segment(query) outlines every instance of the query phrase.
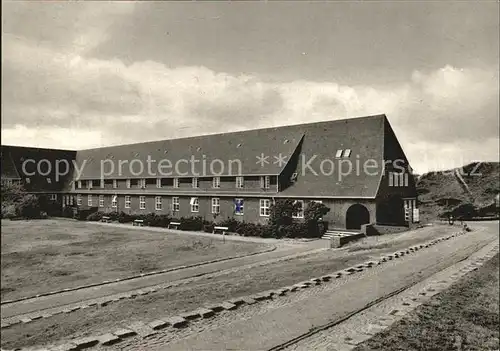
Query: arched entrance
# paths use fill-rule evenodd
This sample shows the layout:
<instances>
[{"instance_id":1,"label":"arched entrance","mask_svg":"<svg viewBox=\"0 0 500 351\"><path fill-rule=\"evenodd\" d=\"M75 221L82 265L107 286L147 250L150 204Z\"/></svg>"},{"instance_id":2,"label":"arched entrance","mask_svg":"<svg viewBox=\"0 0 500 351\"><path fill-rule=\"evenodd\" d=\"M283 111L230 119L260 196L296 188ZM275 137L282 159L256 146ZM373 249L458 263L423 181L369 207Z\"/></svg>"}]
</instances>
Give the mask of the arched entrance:
<instances>
[{"instance_id":1,"label":"arched entrance","mask_svg":"<svg viewBox=\"0 0 500 351\"><path fill-rule=\"evenodd\" d=\"M370 216L369 212L366 207L360 204L354 204L347 209L346 216L346 229L361 229L361 224L366 224L370 222Z\"/></svg>"}]
</instances>

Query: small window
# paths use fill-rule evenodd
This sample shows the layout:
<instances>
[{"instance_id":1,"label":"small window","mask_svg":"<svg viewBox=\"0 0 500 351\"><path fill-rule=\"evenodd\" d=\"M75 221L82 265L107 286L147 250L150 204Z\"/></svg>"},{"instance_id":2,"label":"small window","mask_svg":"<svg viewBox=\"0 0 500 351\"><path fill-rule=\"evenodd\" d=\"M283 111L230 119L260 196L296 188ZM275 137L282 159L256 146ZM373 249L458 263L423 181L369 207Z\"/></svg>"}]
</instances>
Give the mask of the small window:
<instances>
[{"instance_id":1,"label":"small window","mask_svg":"<svg viewBox=\"0 0 500 351\"><path fill-rule=\"evenodd\" d=\"M77 194L77 204L78 206L82 205L82 201L81 194Z\"/></svg>"},{"instance_id":2,"label":"small window","mask_svg":"<svg viewBox=\"0 0 500 351\"><path fill-rule=\"evenodd\" d=\"M105 187L105 183L104 179L100 179L100 188L104 188Z\"/></svg>"},{"instance_id":3,"label":"small window","mask_svg":"<svg viewBox=\"0 0 500 351\"><path fill-rule=\"evenodd\" d=\"M179 180L178 178L174 178L173 181L173 187L175 188L179 188Z\"/></svg>"},{"instance_id":4,"label":"small window","mask_svg":"<svg viewBox=\"0 0 500 351\"><path fill-rule=\"evenodd\" d=\"M196 197L192 197L190 201L191 211L192 212L199 212L199 199Z\"/></svg>"},{"instance_id":5,"label":"small window","mask_svg":"<svg viewBox=\"0 0 500 351\"><path fill-rule=\"evenodd\" d=\"M239 188L240 189L244 187L244 177L242 176L237 176L236 179L236 188Z\"/></svg>"},{"instance_id":6,"label":"small window","mask_svg":"<svg viewBox=\"0 0 500 351\"><path fill-rule=\"evenodd\" d=\"M220 212L220 198L212 198L212 214L219 214Z\"/></svg>"},{"instance_id":7,"label":"small window","mask_svg":"<svg viewBox=\"0 0 500 351\"><path fill-rule=\"evenodd\" d=\"M146 179L139 179L138 182L138 188L142 188L140 189L146 188Z\"/></svg>"},{"instance_id":8,"label":"small window","mask_svg":"<svg viewBox=\"0 0 500 351\"><path fill-rule=\"evenodd\" d=\"M263 216L268 217L270 214L270 209L271 201L268 199L261 199L260 202L260 216Z\"/></svg>"},{"instance_id":9,"label":"small window","mask_svg":"<svg viewBox=\"0 0 500 351\"><path fill-rule=\"evenodd\" d=\"M93 183L93 181L91 180L87 180L87 187L88 189L92 189Z\"/></svg>"},{"instance_id":10,"label":"small window","mask_svg":"<svg viewBox=\"0 0 500 351\"><path fill-rule=\"evenodd\" d=\"M161 196L156 196L155 199L155 210L159 211L162 210L162 200Z\"/></svg>"},{"instance_id":11,"label":"small window","mask_svg":"<svg viewBox=\"0 0 500 351\"><path fill-rule=\"evenodd\" d=\"M213 188L220 188L220 177L214 177L213 180Z\"/></svg>"},{"instance_id":12,"label":"small window","mask_svg":"<svg viewBox=\"0 0 500 351\"><path fill-rule=\"evenodd\" d=\"M297 200L293 203L296 205L298 205L298 208L296 212L292 213L292 218L303 218L304 216L304 201L302 200Z\"/></svg>"},{"instance_id":13,"label":"small window","mask_svg":"<svg viewBox=\"0 0 500 351\"><path fill-rule=\"evenodd\" d=\"M115 179L113 179L113 188L115 188L116 190L117 186L117 180Z\"/></svg>"},{"instance_id":14,"label":"small window","mask_svg":"<svg viewBox=\"0 0 500 351\"><path fill-rule=\"evenodd\" d=\"M82 187L82 182L83 181L79 180L77 182L77 188L81 189Z\"/></svg>"},{"instance_id":15,"label":"small window","mask_svg":"<svg viewBox=\"0 0 500 351\"><path fill-rule=\"evenodd\" d=\"M124 207L128 209L129 208L131 208L131 196L125 196L125 203Z\"/></svg>"},{"instance_id":16,"label":"small window","mask_svg":"<svg viewBox=\"0 0 500 351\"><path fill-rule=\"evenodd\" d=\"M112 197L111 205L112 203L112 208L117 208L117 197L118 196L114 195Z\"/></svg>"},{"instance_id":17,"label":"small window","mask_svg":"<svg viewBox=\"0 0 500 351\"><path fill-rule=\"evenodd\" d=\"M126 179L126 188L131 188L131 179Z\"/></svg>"},{"instance_id":18,"label":"small window","mask_svg":"<svg viewBox=\"0 0 500 351\"><path fill-rule=\"evenodd\" d=\"M345 158L350 157L351 153L351 149L345 149L343 153L343 157Z\"/></svg>"},{"instance_id":19,"label":"small window","mask_svg":"<svg viewBox=\"0 0 500 351\"><path fill-rule=\"evenodd\" d=\"M240 198L236 198L234 201L235 207L235 214L238 215L243 215L244 213L244 199Z\"/></svg>"},{"instance_id":20,"label":"small window","mask_svg":"<svg viewBox=\"0 0 500 351\"><path fill-rule=\"evenodd\" d=\"M142 209L146 209L146 205L145 196L139 196L139 208Z\"/></svg>"},{"instance_id":21,"label":"small window","mask_svg":"<svg viewBox=\"0 0 500 351\"><path fill-rule=\"evenodd\" d=\"M198 188L199 186L199 182L198 178L194 177L193 179L192 177L192 187L194 188Z\"/></svg>"},{"instance_id":22,"label":"small window","mask_svg":"<svg viewBox=\"0 0 500 351\"><path fill-rule=\"evenodd\" d=\"M73 206L74 204L74 197L72 196L69 197L70 206Z\"/></svg>"},{"instance_id":23,"label":"small window","mask_svg":"<svg viewBox=\"0 0 500 351\"><path fill-rule=\"evenodd\" d=\"M260 179L261 184L261 188L265 189L269 189L270 187L270 176L261 176Z\"/></svg>"},{"instance_id":24,"label":"small window","mask_svg":"<svg viewBox=\"0 0 500 351\"><path fill-rule=\"evenodd\" d=\"M57 201L57 194L50 194L50 200L53 201Z\"/></svg>"},{"instance_id":25,"label":"small window","mask_svg":"<svg viewBox=\"0 0 500 351\"><path fill-rule=\"evenodd\" d=\"M162 180L161 178L157 178L156 181L156 187L158 188L162 188Z\"/></svg>"},{"instance_id":26,"label":"small window","mask_svg":"<svg viewBox=\"0 0 500 351\"><path fill-rule=\"evenodd\" d=\"M180 210L180 206L179 197L172 197L172 211L174 211L175 212Z\"/></svg>"},{"instance_id":27,"label":"small window","mask_svg":"<svg viewBox=\"0 0 500 351\"><path fill-rule=\"evenodd\" d=\"M99 207L104 207L104 195L99 195Z\"/></svg>"},{"instance_id":28,"label":"small window","mask_svg":"<svg viewBox=\"0 0 500 351\"><path fill-rule=\"evenodd\" d=\"M47 178L47 182L48 184L52 184L52 182L51 178ZM12 181L13 180L10 180L10 184L13 184Z\"/></svg>"},{"instance_id":29,"label":"small window","mask_svg":"<svg viewBox=\"0 0 500 351\"><path fill-rule=\"evenodd\" d=\"M343 151L341 148L339 151L338 149L335 155L335 158L340 158L342 155Z\"/></svg>"},{"instance_id":30,"label":"small window","mask_svg":"<svg viewBox=\"0 0 500 351\"><path fill-rule=\"evenodd\" d=\"M88 206L91 207L92 207L92 195L88 195Z\"/></svg>"}]
</instances>

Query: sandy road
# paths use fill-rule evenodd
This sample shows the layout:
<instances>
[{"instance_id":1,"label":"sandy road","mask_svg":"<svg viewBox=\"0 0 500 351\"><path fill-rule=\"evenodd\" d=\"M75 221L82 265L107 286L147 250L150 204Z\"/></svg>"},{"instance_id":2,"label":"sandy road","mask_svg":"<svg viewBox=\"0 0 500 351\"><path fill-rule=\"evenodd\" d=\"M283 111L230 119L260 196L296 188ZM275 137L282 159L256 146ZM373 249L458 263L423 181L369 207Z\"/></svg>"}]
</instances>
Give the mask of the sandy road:
<instances>
[{"instance_id":1,"label":"sandy road","mask_svg":"<svg viewBox=\"0 0 500 351\"><path fill-rule=\"evenodd\" d=\"M210 322L202 321L176 333L169 331L160 332L146 339L135 338L116 344L116 349L131 350L268 350L306 333L311 329L340 319L376 300L402 288L416 284L466 258L491 243L498 240L498 222L474 223L475 231L440 243L432 247L373 268L362 273L342 278L330 283L308 289L296 294L246 307L229 314L214 318Z\"/></svg>"}]
</instances>

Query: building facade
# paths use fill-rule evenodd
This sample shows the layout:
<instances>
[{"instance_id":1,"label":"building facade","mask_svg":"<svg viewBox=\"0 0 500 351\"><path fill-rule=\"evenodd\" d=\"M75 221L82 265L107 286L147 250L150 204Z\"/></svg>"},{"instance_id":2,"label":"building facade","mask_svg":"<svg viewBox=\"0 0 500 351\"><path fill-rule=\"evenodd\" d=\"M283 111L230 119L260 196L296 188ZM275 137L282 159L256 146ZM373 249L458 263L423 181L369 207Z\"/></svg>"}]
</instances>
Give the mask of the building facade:
<instances>
[{"instance_id":1,"label":"building facade","mask_svg":"<svg viewBox=\"0 0 500 351\"><path fill-rule=\"evenodd\" d=\"M57 181L49 183L43 191L58 194L62 206L96 207L103 212L149 213L168 214L174 218L200 216L208 220L224 219L229 217L248 222L265 223L269 216L269 208L278 199L292 199L302 205L302 210L294 215L299 221L303 216L303 210L310 201L320 201L331 209L324 219L331 228L358 229L364 223L378 223L386 225L402 225L412 222L417 204L417 192L409 163L385 115L373 116L193 137L75 151L55 150L35 153L39 159L45 152L52 155L50 161L55 164L54 154L70 163L69 171L63 175L55 174L38 177L37 183L58 176ZM20 181L25 184L28 177L21 168L27 157L20 148L2 146L2 173L5 155L9 154Z\"/></svg>"}]
</instances>

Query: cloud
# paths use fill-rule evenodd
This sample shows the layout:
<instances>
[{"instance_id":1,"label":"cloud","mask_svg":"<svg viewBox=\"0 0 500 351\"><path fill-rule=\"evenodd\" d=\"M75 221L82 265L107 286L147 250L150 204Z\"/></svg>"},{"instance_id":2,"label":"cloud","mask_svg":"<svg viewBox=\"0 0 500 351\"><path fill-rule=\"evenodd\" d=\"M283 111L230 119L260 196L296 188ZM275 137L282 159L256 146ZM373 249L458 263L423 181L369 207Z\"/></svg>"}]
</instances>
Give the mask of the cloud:
<instances>
[{"instance_id":1,"label":"cloud","mask_svg":"<svg viewBox=\"0 0 500 351\"><path fill-rule=\"evenodd\" d=\"M332 82L298 81L275 83L247 75L237 76L211 70L203 66L183 67L169 67L159 62L143 61L128 65L118 60L104 60L87 57L78 49L60 50L25 37L6 33L4 37L2 108L2 137L5 143L76 149L165 138L317 121L383 113L387 114L411 161L417 170L422 169L433 160L466 157L498 158L498 148L491 148L485 152L483 143L491 145L498 142L498 70L447 66L433 71L423 72L416 71L405 81L389 86L348 86Z\"/></svg>"}]
</instances>

